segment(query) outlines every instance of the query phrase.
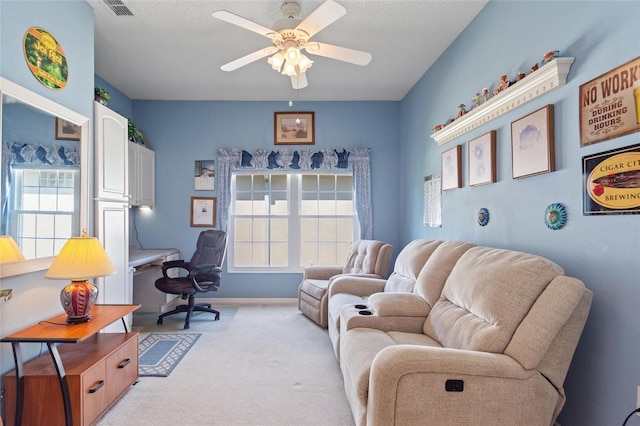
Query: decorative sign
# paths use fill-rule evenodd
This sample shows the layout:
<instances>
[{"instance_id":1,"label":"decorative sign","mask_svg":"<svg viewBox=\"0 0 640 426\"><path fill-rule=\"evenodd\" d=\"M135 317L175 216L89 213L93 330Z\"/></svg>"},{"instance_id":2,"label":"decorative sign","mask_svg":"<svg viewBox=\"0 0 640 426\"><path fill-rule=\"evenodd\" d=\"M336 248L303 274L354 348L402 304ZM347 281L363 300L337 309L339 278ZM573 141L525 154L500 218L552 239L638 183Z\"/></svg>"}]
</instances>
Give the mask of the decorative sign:
<instances>
[{"instance_id":1,"label":"decorative sign","mask_svg":"<svg viewBox=\"0 0 640 426\"><path fill-rule=\"evenodd\" d=\"M609 214L640 214L640 145L635 145L626 148L608 151L590 156L583 157L583 175L585 179L584 202L584 215Z\"/></svg>"},{"instance_id":2,"label":"decorative sign","mask_svg":"<svg viewBox=\"0 0 640 426\"><path fill-rule=\"evenodd\" d=\"M45 86L54 90L58 90L62 89L66 86L68 78L68 67L65 55L63 50L54 37L45 29L38 27L30 27L24 35L23 48L25 59L30 70L37 80Z\"/></svg>"},{"instance_id":3,"label":"decorative sign","mask_svg":"<svg viewBox=\"0 0 640 426\"><path fill-rule=\"evenodd\" d=\"M580 86L580 145L584 146L632 133L640 131L640 56Z\"/></svg>"}]
</instances>

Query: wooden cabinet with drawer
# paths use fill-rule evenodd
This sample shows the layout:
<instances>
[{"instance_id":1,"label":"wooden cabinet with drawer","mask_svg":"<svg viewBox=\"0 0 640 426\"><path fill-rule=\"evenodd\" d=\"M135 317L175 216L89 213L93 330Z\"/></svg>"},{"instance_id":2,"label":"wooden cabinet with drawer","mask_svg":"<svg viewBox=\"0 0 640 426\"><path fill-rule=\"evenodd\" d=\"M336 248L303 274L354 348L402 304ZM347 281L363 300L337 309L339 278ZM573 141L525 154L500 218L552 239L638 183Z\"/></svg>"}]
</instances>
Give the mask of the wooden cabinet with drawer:
<instances>
[{"instance_id":1,"label":"wooden cabinet with drawer","mask_svg":"<svg viewBox=\"0 0 640 426\"><path fill-rule=\"evenodd\" d=\"M98 333L93 336L77 344L63 344L58 348L64 366L69 387L74 426L88 426L95 422L138 378L138 333ZM65 415L58 377L51 356L47 353L24 364L25 376L25 407L22 421L23 425L65 425ZM5 375L6 401L5 405L7 425L13 425L15 417L15 371Z\"/></svg>"}]
</instances>

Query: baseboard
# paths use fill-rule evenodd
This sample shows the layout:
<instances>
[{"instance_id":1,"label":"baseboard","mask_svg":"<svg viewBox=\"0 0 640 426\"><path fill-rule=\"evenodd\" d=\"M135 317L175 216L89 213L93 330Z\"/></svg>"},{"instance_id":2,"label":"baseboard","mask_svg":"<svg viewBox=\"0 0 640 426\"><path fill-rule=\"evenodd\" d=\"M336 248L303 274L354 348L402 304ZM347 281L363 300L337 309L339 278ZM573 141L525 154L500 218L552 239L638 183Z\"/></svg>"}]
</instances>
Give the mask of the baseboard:
<instances>
[{"instance_id":1,"label":"baseboard","mask_svg":"<svg viewBox=\"0 0 640 426\"><path fill-rule=\"evenodd\" d=\"M198 303L211 303L212 305L223 306L236 306L245 304L270 304L297 303L297 298L197 298L196 301Z\"/></svg>"}]
</instances>

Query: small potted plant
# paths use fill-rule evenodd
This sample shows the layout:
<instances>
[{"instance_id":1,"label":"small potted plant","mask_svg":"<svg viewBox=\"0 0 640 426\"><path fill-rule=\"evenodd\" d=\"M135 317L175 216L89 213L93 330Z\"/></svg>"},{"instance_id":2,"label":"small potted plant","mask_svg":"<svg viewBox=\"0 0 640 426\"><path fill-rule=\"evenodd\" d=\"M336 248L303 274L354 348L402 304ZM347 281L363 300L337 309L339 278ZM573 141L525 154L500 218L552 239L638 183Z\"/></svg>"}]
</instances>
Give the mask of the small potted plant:
<instances>
[{"instance_id":1,"label":"small potted plant","mask_svg":"<svg viewBox=\"0 0 640 426\"><path fill-rule=\"evenodd\" d=\"M107 104L110 99L110 95L108 91L104 89L96 87L95 90L95 100L99 102L104 105L108 105Z\"/></svg>"},{"instance_id":2,"label":"small potted plant","mask_svg":"<svg viewBox=\"0 0 640 426\"><path fill-rule=\"evenodd\" d=\"M142 136L140 132L133 122L129 117L128 122L128 139L133 142L140 143L142 142Z\"/></svg>"}]
</instances>

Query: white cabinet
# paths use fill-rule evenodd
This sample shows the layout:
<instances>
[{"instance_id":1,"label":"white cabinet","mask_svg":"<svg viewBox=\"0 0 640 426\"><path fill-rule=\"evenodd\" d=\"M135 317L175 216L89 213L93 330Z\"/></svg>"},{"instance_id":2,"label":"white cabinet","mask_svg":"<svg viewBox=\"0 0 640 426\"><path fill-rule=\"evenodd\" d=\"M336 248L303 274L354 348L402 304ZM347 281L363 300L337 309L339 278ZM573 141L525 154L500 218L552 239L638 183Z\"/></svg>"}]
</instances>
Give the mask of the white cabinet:
<instances>
[{"instance_id":1,"label":"white cabinet","mask_svg":"<svg viewBox=\"0 0 640 426\"><path fill-rule=\"evenodd\" d=\"M130 141L128 146L129 156L129 184L130 204L133 206L144 206L151 207L155 206L155 152L139 144Z\"/></svg>"},{"instance_id":2,"label":"white cabinet","mask_svg":"<svg viewBox=\"0 0 640 426\"><path fill-rule=\"evenodd\" d=\"M99 103L94 101L95 156L95 190L94 197L100 200L128 201L129 192L128 173L128 119Z\"/></svg>"}]
</instances>

